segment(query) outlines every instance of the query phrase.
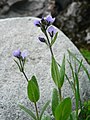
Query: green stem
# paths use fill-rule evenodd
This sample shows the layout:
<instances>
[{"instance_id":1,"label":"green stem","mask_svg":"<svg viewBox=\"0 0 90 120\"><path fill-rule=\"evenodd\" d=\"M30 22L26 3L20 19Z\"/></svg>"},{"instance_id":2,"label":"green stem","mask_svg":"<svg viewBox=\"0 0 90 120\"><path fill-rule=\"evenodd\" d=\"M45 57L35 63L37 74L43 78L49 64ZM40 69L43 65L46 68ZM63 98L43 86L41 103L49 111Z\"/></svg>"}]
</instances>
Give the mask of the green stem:
<instances>
[{"instance_id":1,"label":"green stem","mask_svg":"<svg viewBox=\"0 0 90 120\"><path fill-rule=\"evenodd\" d=\"M88 115L86 119L86 120L90 120L87 118L90 118L90 115Z\"/></svg>"},{"instance_id":2,"label":"green stem","mask_svg":"<svg viewBox=\"0 0 90 120\"><path fill-rule=\"evenodd\" d=\"M23 74L27 81L28 83L28 79L24 71L22 71Z\"/></svg>"},{"instance_id":3,"label":"green stem","mask_svg":"<svg viewBox=\"0 0 90 120\"><path fill-rule=\"evenodd\" d=\"M19 59L20 65L20 70L21 72L24 71L23 64L22 66L22 61L23 60Z\"/></svg>"},{"instance_id":4,"label":"green stem","mask_svg":"<svg viewBox=\"0 0 90 120\"><path fill-rule=\"evenodd\" d=\"M78 98L76 88L75 89L75 96L76 108L76 119L78 120Z\"/></svg>"},{"instance_id":5,"label":"green stem","mask_svg":"<svg viewBox=\"0 0 90 120\"><path fill-rule=\"evenodd\" d=\"M44 33L47 39L49 47L52 57L54 56L51 45L50 44L50 43L46 30L45 33Z\"/></svg>"},{"instance_id":6,"label":"green stem","mask_svg":"<svg viewBox=\"0 0 90 120\"><path fill-rule=\"evenodd\" d=\"M46 31L45 33L44 33L47 39L47 40L49 47L52 57L54 57L54 56L50 42ZM58 88L59 92L60 102L62 100L61 89Z\"/></svg>"},{"instance_id":7,"label":"green stem","mask_svg":"<svg viewBox=\"0 0 90 120\"><path fill-rule=\"evenodd\" d=\"M58 88L59 93L60 101L62 101L61 89L62 88Z\"/></svg>"},{"instance_id":8,"label":"green stem","mask_svg":"<svg viewBox=\"0 0 90 120\"><path fill-rule=\"evenodd\" d=\"M38 110L36 102L34 104L35 106L37 118L37 120L39 120L39 117Z\"/></svg>"},{"instance_id":9,"label":"green stem","mask_svg":"<svg viewBox=\"0 0 90 120\"><path fill-rule=\"evenodd\" d=\"M20 67L21 65L20 70L23 74L27 81L28 83L28 79L26 75L24 69L24 65L23 67L21 59L19 59L20 65Z\"/></svg>"}]
</instances>

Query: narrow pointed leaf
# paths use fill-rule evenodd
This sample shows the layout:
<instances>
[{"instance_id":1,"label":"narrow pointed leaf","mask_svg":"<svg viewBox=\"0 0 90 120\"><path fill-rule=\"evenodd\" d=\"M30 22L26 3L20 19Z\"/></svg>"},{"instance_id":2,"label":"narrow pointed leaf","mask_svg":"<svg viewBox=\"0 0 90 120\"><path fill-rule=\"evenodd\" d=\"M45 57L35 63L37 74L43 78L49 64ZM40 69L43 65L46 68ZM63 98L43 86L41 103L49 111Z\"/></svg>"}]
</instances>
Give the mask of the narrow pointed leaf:
<instances>
[{"instance_id":1,"label":"narrow pointed leaf","mask_svg":"<svg viewBox=\"0 0 90 120\"><path fill-rule=\"evenodd\" d=\"M37 120L36 117L32 111L22 105L19 104L19 107L32 117L34 120Z\"/></svg>"},{"instance_id":2,"label":"narrow pointed leaf","mask_svg":"<svg viewBox=\"0 0 90 120\"><path fill-rule=\"evenodd\" d=\"M51 72L53 80L56 85L57 87L58 85L58 81L60 81L60 75L57 63L54 57L52 57Z\"/></svg>"},{"instance_id":3,"label":"narrow pointed leaf","mask_svg":"<svg viewBox=\"0 0 90 120\"><path fill-rule=\"evenodd\" d=\"M58 107L59 101L58 92L56 88L53 89L52 102L52 112L55 117L55 112L57 105Z\"/></svg>"},{"instance_id":4,"label":"narrow pointed leaf","mask_svg":"<svg viewBox=\"0 0 90 120\"><path fill-rule=\"evenodd\" d=\"M54 37L51 41L51 46L54 44L57 38L58 32L57 32Z\"/></svg>"},{"instance_id":5,"label":"narrow pointed leaf","mask_svg":"<svg viewBox=\"0 0 90 120\"><path fill-rule=\"evenodd\" d=\"M85 71L87 75L89 80L90 80L90 75L86 67L82 64L82 67L84 71ZM80 60L72 53L68 50L68 52L79 64L80 62Z\"/></svg>"},{"instance_id":6,"label":"narrow pointed leaf","mask_svg":"<svg viewBox=\"0 0 90 120\"><path fill-rule=\"evenodd\" d=\"M41 120L44 113L44 112L49 105L50 101L47 101L43 107L40 115L40 120Z\"/></svg>"},{"instance_id":7,"label":"narrow pointed leaf","mask_svg":"<svg viewBox=\"0 0 90 120\"><path fill-rule=\"evenodd\" d=\"M82 66L83 59L82 61L81 59L78 69L78 73L79 73Z\"/></svg>"},{"instance_id":8,"label":"narrow pointed leaf","mask_svg":"<svg viewBox=\"0 0 90 120\"><path fill-rule=\"evenodd\" d=\"M71 62L68 60L69 65L72 73L73 80L75 81L75 76L73 67Z\"/></svg>"},{"instance_id":9,"label":"narrow pointed leaf","mask_svg":"<svg viewBox=\"0 0 90 120\"><path fill-rule=\"evenodd\" d=\"M60 70L60 82L59 80L60 84L59 82L59 88L61 88L64 82L65 74L65 55L64 55L62 63Z\"/></svg>"}]
</instances>

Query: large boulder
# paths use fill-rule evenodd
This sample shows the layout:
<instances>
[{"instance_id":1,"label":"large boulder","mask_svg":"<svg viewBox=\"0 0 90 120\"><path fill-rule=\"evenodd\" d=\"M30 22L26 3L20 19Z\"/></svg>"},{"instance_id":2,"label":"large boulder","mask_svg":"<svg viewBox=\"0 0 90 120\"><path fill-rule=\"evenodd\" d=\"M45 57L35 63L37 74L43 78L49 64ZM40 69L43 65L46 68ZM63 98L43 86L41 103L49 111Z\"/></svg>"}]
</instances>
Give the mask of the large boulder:
<instances>
[{"instance_id":1,"label":"large boulder","mask_svg":"<svg viewBox=\"0 0 90 120\"><path fill-rule=\"evenodd\" d=\"M19 2L25 2L29 0L7 0L8 5L11 6L16 3Z\"/></svg>"},{"instance_id":2,"label":"large boulder","mask_svg":"<svg viewBox=\"0 0 90 120\"><path fill-rule=\"evenodd\" d=\"M33 25L33 20L34 22L35 18L27 17L23 18L16 18L0 20L0 120L14 120L18 119L21 120L25 120L29 119L24 112L22 112L18 106L19 102L20 103L26 106L31 109L35 110L33 105L32 105L27 97L27 82L24 77L19 71L18 68L13 59L12 52L17 49L19 48L22 50L27 49L29 53L27 60L27 62L25 68L26 74L30 79L32 75L36 75L40 87L41 95L41 99L40 99L38 104L38 108L41 109L43 104L49 99L51 98L51 96L52 90L55 86L51 78L50 71L51 56L48 47L37 39L38 36L42 34L39 28L38 28ZM67 48L71 51L75 54L76 54L79 59L83 59L83 62L89 71L90 67L84 59L78 50L73 44L61 31L57 29L59 33L58 36L57 40L53 48L53 50L57 60L61 64L64 53L66 55L66 59L68 59L68 55ZM89 98L90 94L90 84L86 74L85 73L82 68L80 72L80 88L82 99L86 99L86 97ZM65 83L62 90L63 91L63 95L64 97L69 96L73 99L73 94L71 90L67 80L65 80ZM66 61L66 71L69 76L70 80L72 80L71 74L69 73L70 69ZM48 109L46 113L51 113L50 109Z\"/></svg>"}]
</instances>

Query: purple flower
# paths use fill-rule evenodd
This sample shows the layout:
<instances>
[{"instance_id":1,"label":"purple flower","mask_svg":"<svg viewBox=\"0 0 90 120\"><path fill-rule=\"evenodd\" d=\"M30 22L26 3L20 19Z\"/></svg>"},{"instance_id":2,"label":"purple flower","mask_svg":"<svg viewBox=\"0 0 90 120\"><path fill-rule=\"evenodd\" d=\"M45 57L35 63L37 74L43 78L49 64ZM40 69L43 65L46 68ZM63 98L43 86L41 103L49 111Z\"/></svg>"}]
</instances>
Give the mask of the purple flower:
<instances>
[{"instance_id":1,"label":"purple flower","mask_svg":"<svg viewBox=\"0 0 90 120\"><path fill-rule=\"evenodd\" d=\"M38 37L38 39L42 42L46 42L45 38L41 37Z\"/></svg>"},{"instance_id":2,"label":"purple flower","mask_svg":"<svg viewBox=\"0 0 90 120\"><path fill-rule=\"evenodd\" d=\"M13 52L13 56L19 58L20 58L21 54L21 52L18 48L18 50L16 50Z\"/></svg>"},{"instance_id":3,"label":"purple flower","mask_svg":"<svg viewBox=\"0 0 90 120\"><path fill-rule=\"evenodd\" d=\"M55 20L56 19L51 17L53 16L48 15L45 20L49 23L53 23Z\"/></svg>"},{"instance_id":4,"label":"purple flower","mask_svg":"<svg viewBox=\"0 0 90 120\"><path fill-rule=\"evenodd\" d=\"M35 20L34 23L34 25L40 27L41 21L42 20Z\"/></svg>"},{"instance_id":5,"label":"purple flower","mask_svg":"<svg viewBox=\"0 0 90 120\"><path fill-rule=\"evenodd\" d=\"M50 26L47 30L51 37L53 37L56 33L57 31L54 26Z\"/></svg>"},{"instance_id":6,"label":"purple flower","mask_svg":"<svg viewBox=\"0 0 90 120\"><path fill-rule=\"evenodd\" d=\"M27 50L24 50L21 54L21 56L24 60L26 58L28 53Z\"/></svg>"}]
</instances>

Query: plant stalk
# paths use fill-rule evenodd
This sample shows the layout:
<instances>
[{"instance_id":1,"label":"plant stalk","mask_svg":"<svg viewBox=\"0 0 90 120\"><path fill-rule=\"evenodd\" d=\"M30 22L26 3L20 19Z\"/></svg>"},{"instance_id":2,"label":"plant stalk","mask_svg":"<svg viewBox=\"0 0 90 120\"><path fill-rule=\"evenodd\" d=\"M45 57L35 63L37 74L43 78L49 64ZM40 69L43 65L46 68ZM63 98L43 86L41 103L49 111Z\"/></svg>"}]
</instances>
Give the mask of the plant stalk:
<instances>
[{"instance_id":1,"label":"plant stalk","mask_svg":"<svg viewBox=\"0 0 90 120\"><path fill-rule=\"evenodd\" d=\"M45 35L47 39L49 47L52 57L54 56L51 45L50 46L50 42L46 31L45 30Z\"/></svg>"},{"instance_id":2,"label":"plant stalk","mask_svg":"<svg viewBox=\"0 0 90 120\"><path fill-rule=\"evenodd\" d=\"M38 110L36 102L34 104L35 106L37 118L37 120L39 120L39 117Z\"/></svg>"},{"instance_id":3,"label":"plant stalk","mask_svg":"<svg viewBox=\"0 0 90 120\"><path fill-rule=\"evenodd\" d=\"M23 67L22 62L19 58L19 60L21 68L21 72L22 72L28 83L28 79L26 75L24 69L24 65Z\"/></svg>"},{"instance_id":4,"label":"plant stalk","mask_svg":"<svg viewBox=\"0 0 90 120\"><path fill-rule=\"evenodd\" d=\"M58 88L59 94L60 101L62 101L61 89L62 88Z\"/></svg>"},{"instance_id":5,"label":"plant stalk","mask_svg":"<svg viewBox=\"0 0 90 120\"><path fill-rule=\"evenodd\" d=\"M24 71L22 71L23 74L27 81L28 83L28 79Z\"/></svg>"}]
</instances>

